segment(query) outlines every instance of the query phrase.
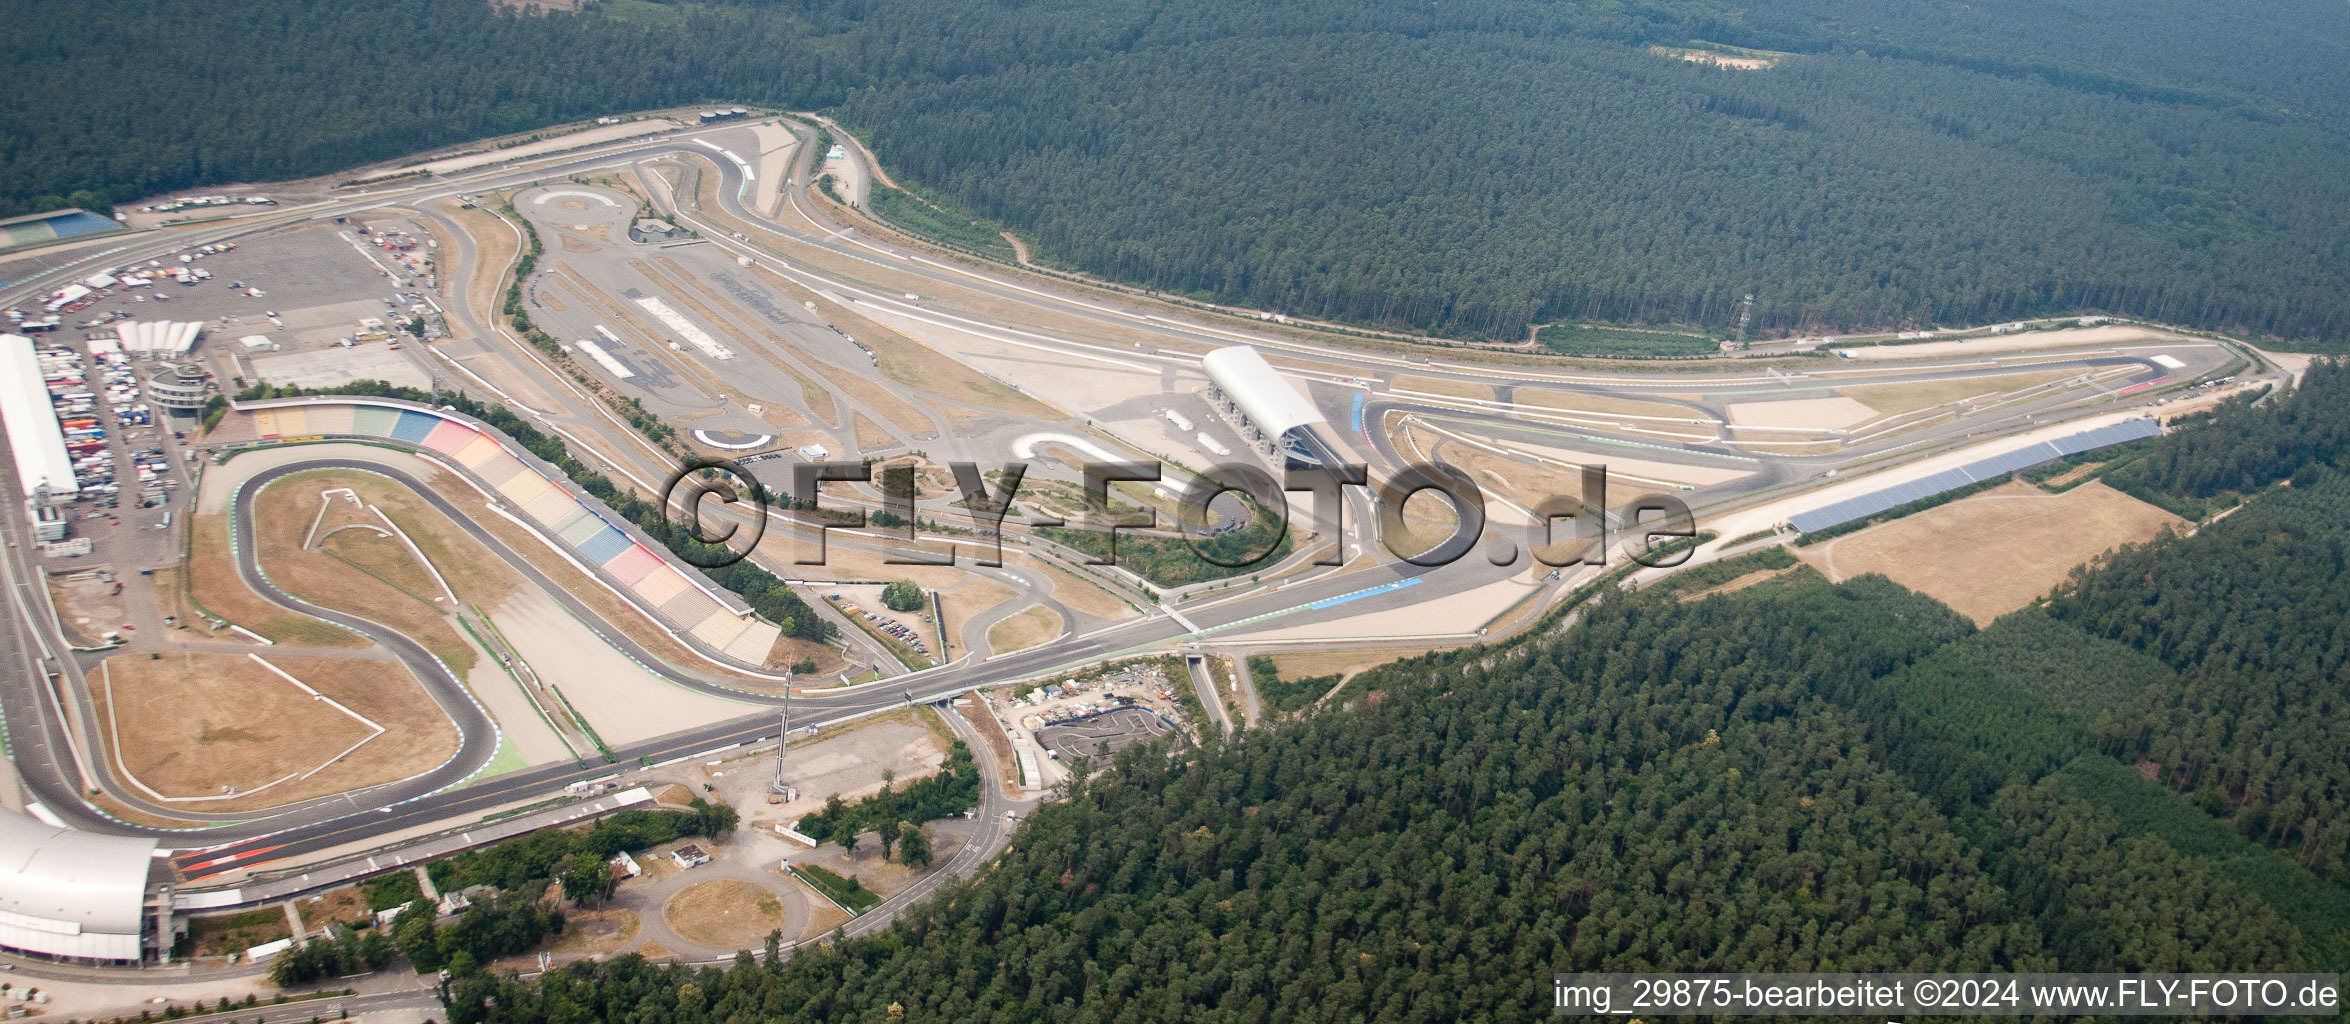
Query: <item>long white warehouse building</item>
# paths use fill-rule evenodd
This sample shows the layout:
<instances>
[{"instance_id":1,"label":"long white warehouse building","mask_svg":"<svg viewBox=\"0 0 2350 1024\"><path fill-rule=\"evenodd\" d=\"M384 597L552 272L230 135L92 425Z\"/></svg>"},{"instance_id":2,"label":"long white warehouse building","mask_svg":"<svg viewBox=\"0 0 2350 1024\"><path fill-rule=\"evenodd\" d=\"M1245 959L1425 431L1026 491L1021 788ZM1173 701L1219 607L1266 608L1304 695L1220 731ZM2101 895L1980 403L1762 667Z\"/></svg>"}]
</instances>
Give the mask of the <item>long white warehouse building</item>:
<instances>
[{"instance_id":1,"label":"long white warehouse building","mask_svg":"<svg viewBox=\"0 0 2350 1024\"><path fill-rule=\"evenodd\" d=\"M31 339L19 334L0 335L0 421L5 427L23 494L28 498L45 484L52 496L67 496L79 491L62 433Z\"/></svg>"}]
</instances>

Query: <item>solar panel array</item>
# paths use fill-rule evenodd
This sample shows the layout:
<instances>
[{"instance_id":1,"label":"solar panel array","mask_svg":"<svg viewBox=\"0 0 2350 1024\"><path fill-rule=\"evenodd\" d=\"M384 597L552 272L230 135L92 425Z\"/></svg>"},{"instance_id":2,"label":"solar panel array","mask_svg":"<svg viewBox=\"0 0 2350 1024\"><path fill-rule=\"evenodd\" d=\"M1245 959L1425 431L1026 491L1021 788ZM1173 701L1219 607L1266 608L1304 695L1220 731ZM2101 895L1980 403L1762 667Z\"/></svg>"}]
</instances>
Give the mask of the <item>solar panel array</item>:
<instances>
[{"instance_id":1,"label":"solar panel array","mask_svg":"<svg viewBox=\"0 0 2350 1024\"><path fill-rule=\"evenodd\" d=\"M2152 419L2138 418L2030 446L1791 516L1789 522L1796 530L1807 533L1873 516L1895 507L2077 453L2159 435L2162 428Z\"/></svg>"}]
</instances>

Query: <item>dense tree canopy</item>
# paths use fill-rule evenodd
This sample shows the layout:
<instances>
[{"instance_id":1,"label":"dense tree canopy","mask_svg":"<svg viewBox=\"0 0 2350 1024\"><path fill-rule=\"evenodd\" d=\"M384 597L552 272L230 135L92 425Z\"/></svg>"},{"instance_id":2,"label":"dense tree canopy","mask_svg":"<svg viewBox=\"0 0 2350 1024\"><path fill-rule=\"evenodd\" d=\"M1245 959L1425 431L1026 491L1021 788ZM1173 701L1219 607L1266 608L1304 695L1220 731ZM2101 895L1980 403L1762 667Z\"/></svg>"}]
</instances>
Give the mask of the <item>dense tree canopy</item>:
<instances>
[{"instance_id":1,"label":"dense tree canopy","mask_svg":"<svg viewBox=\"0 0 2350 1024\"><path fill-rule=\"evenodd\" d=\"M2088 308L2335 343L2349 335L2350 196L2350 90L2338 71L2350 10L2322 0L2214 7L2185 0L1878 4L1852 0L1606 2L1350 0L1054 0L942 5L935 0L601 0L579 14L518 15L478 0L270 0L203 6L0 2L15 36L13 85L0 107L0 198L19 211L94 190L122 200L199 183L315 175L429 146L628 109L722 100L833 110L933 201L886 204L934 227L979 219L1012 227L1065 266L1204 298L1462 335L1516 338L1538 322L1641 321L1727 329L1741 295L1755 292L1757 330L1983 321ZM1679 59L1705 51L1761 55L1769 68L1733 69ZM987 249L989 232L958 232L958 242Z\"/></svg>"},{"instance_id":2,"label":"dense tree canopy","mask_svg":"<svg viewBox=\"0 0 2350 1024\"><path fill-rule=\"evenodd\" d=\"M1789 559L1777 550L1691 571L1691 581L1608 598L1525 638L1371 669L1348 686L1347 699L1195 750L1133 747L1038 811L995 865L908 912L890 932L804 949L787 963L694 970L625 959L565 967L529 985L480 974L459 979L449 1009L452 1021L884 1019L1067 1020L1451 1020L1544 1017L1543 978L1574 970L2338 970L2350 961L2350 889L2343 885L2343 634L2350 484L2324 410L2350 409L2350 377L2321 364L2300 391L2191 424L2155 442L2141 459L2166 486L2193 487L2200 459L2233 449L2223 431L2259 438L2268 468L2242 477L2246 507L2188 537L2167 537L2085 569L2052 599L1978 630L1944 606L1874 576L1833 585L1802 567L1734 593L1686 601L1709 584Z\"/></svg>"}]
</instances>

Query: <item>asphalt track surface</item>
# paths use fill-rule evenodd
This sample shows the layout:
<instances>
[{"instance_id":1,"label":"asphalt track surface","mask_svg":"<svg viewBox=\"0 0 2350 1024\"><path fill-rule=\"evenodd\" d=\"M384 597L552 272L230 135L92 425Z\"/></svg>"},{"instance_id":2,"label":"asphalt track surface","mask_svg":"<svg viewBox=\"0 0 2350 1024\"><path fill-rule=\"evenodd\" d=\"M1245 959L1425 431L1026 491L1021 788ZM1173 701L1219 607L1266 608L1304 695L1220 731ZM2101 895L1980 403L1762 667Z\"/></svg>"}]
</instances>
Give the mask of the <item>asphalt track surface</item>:
<instances>
[{"instance_id":1,"label":"asphalt track surface","mask_svg":"<svg viewBox=\"0 0 2350 1024\"><path fill-rule=\"evenodd\" d=\"M413 670L466 735L458 756L424 776L192 833L127 824L89 810L72 780L94 774L77 763L47 672L82 670L54 630L34 624L44 604L26 543L8 552L12 628L0 629L0 663L12 668L0 682L0 704L9 711L11 751L28 795L80 829L155 837L176 848L196 839L208 848L176 856L174 865L194 879L450 822L583 780L611 776L616 765L555 763L504 774L462 789L447 788L470 776L494 752L494 727L451 676L413 641L353 616L310 607L271 587L251 560L250 522L238 521L240 572L255 589L290 608L359 630L382 643ZM906 704L936 701L961 692L1146 649L1369 591L1346 615L1435 600L1492 582L1506 573L1472 556L1437 571L1397 562L1339 577L1322 576L1112 628L980 662L967 661L844 691L794 697L791 725L794 729ZM876 265L1189 342L1249 341L1375 372L1446 373L1444 367L1195 325L1035 289L1001 277L841 239L854 229L823 238L768 223L740 208L740 172L728 161L716 159L724 212L759 229ZM730 127L684 131L661 140L603 147L576 159L395 190L221 227L126 244L32 277L9 290L11 300L85 271L85 265L151 258L195 245L384 206L411 206L459 193L484 192L668 154L711 155L689 141ZM1770 472L1743 490L1797 481L1824 466L2016 429L2026 408L1993 423L1951 424L1827 458L1760 459ZM613 751L619 765L684 757L775 738L777 717L763 711ZM684 686L708 689L712 684L669 669L545 578L431 491L406 482L624 650ZM1492 382L1608 394L1655 387L1704 390L1710 379L1699 375L1587 375L1482 370ZM1495 430L1524 428L1501 416L1382 398L1377 406L1488 422ZM1933 380L1979 373L1980 369L1886 368L1869 380ZM2128 361L2141 367L2132 384L2162 379L2161 368L2134 356L2095 356L2069 361L2086 368ZM264 474L269 479L305 468L349 467L398 477L381 464L322 460ZM712 241L763 261L782 262L712 229ZM1379 461L1404 462L1375 430L1370 433ZM19 517L9 516L4 531L13 544L29 540ZM762 702L781 700L718 687L725 697ZM870 287L832 284L848 293L890 300ZM1755 454L1728 443L1691 449ZM800 204L806 185L794 183L789 200ZM1380 591L1407 580L1419 583L1410 590ZM795 277L821 277L805 267L794 267ZM802 204L800 211L823 224L822 215ZM1074 350L1098 347L1054 338Z\"/></svg>"},{"instance_id":2,"label":"asphalt track surface","mask_svg":"<svg viewBox=\"0 0 2350 1024\"><path fill-rule=\"evenodd\" d=\"M1048 725L1037 730L1037 739L1049 750L1057 751L1063 760L1097 754L1102 744L1108 744L1112 752L1130 745L1170 734L1174 729L1156 714L1139 708L1120 708L1080 720Z\"/></svg>"}]
</instances>

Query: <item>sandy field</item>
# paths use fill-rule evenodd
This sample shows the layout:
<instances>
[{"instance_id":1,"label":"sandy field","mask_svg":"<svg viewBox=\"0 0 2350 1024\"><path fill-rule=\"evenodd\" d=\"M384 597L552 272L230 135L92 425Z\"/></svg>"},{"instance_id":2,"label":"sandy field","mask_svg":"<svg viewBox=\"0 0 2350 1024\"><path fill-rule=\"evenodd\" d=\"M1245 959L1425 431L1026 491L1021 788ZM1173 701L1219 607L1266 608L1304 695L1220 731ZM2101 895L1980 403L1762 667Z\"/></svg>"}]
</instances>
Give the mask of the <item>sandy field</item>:
<instances>
[{"instance_id":1,"label":"sandy field","mask_svg":"<svg viewBox=\"0 0 2350 1024\"><path fill-rule=\"evenodd\" d=\"M1742 426L1815 430L1832 430L1851 426L1876 417L1879 413L1866 404L1849 397L1836 397L1782 401L1736 403L1725 406L1732 423Z\"/></svg>"},{"instance_id":2,"label":"sandy field","mask_svg":"<svg viewBox=\"0 0 2350 1024\"><path fill-rule=\"evenodd\" d=\"M1394 391L1407 391L1480 401L1493 401L1495 397L1492 386L1463 380L1412 375L1397 375L1391 380L1390 388Z\"/></svg>"},{"instance_id":3,"label":"sandy field","mask_svg":"<svg viewBox=\"0 0 2350 1024\"><path fill-rule=\"evenodd\" d=\"M508 598L490 617L536 674L557 689L608 745L621 745L743 715L755 706L723 699L679 686L651 674L587 629L542 591L529 587Z\"/></svg>"},{"instance_id":4,"label":"sandy field","mask_svg":"<svg viewBox=\"0 0 2350 1024\"><path fill-rule=\"evenodd\" d=\"M1725 465L1696 465L1637 458L1613 452L1571 450L1545 445L1511 442L1506 447L1579 466L1594 464L1607 466L1612 476L1640 477L1696 486L1704 486L1736 479L1754 471Z\"/></svg>"},{"instance_id":5,"label":"sandy field","mask_svg":"<svg viewBox=\"0 0 2350 1024\"><path fill-rule=\"evenodd\" d=\"M2178 337L2133 326L2102 326L2059 330L2021 332L2005 335L1958 340L1923 342L1899 345L1884 345L1832 350L1858 360L1902 360L2082 346L2109 345L2152 340L2170 340Z\"/></svg>"},{"instance_id":6,"label":"sandy field","mask_svg":"<svg viewBox=\"0 0 2350 1024\"><path fill-rule=\"evenodd\" d=\"M992 654L1004 654L1033 647L1053 639L1061 633L1063 627L1061 617L1051 609L1039 606L1026 609L995 624L989 631L987 640Z\"/></svg>"},{"instance_id":7,"label":"sandy field","mask_svg":"<svg viewBox=\"0 0 2350 1024\"><path fill-rule=\"evenodd\" d=\"M1859 401L1879 413L1890 415L1971 399L1997 400L2002 395L2081 375L2085 371L2079 368L2007 373L1991 372L1954 379L1879 384L1859 383L1840 385L1837 393Z\"/></svg>"},{"instance_id":8,"label":"sandy field","mask_svg":"<svg viewBox=\"0 0 2350 1024\"><path fill-rule=\"evenodd\" d=\"M191 523L191 540L187 574L190 597L206 611L285 645L351 649L370 647L368 641L328 623L289 611L249 589L238 575L231 552L228 518L224 515L198 515ZM215 636L232 641L238 638L233 632L225 631ZM189 628L201 628L199 622Z\"/></svg>"},{"instance_id":9,"label":"sandy field","mask_svg":"<svg viewBox=\"0 0 2350 1024\"><path fill-rule=\"evenodd\" d=\"M417 681L395 662L368 658L322 658L264 654L270 663L385 729L351 756L321 769L326 760L369 737L373 729L311 696L243 654L181 652L155 659L127 654L111 658L86 678L100 723L112 722L107 734L111 751L138 781L170 798L221 796L225 785L247 792L287 776L316 771L243 798L191 805L206 810L240 810L270 807L409 777L444 763L457 749L457 731Z\"/></svg>"},{"instance_id":10,"label":"sandy field","mask_svg":"<svg viewBox=\"0 0 2350 1024\"><path fill-rule=\"evenodd\" d=\"M1650 417L1682 423L1698 424L1715 422L1695 410L1663 403L1598 395L1520 387L1513 391L1514 404L1551 411L1601 416Z\"/></svg>"},{"instance_id":11,"label":"sandy field","mask_svg":"<svg viewBox=\"0 0 2350 1024\"><path fill-rule=\"evenodd\" d=\"M1837 582L1873 571L1938 599L1983 626L2045 594L2065 579L2071 569L2119 545L2150 540L2166 526L2184 531L2190 524L2181 518L2093 481L2056 496L2021 481L1829 541L1792 550Z\"/></svg>"},{"instance_id":12,"label":"sandy field","mask_svg":"<svg viewBox=\"0 0 2350 1024\"><path fill-rule=\"evenodd\" d=\"M1474 632L1522 598L1533 588L1529 583L1510 578L1434 601L1426 601L1344 619L1278 628L1247 634L1250 640L1404 637ZM1276 624L1284 622L1286 618L1271 620Z\"/></svg>"},{"instance_id":13,"label":"sandy field","mask_svg":"<svg viewBox=\"0 0 2350 1024\"><path fill-rule=\"evenodd\" d=\"M718 879L694 884L671 896L662 909L664 921L678 936L690 942L717 949L753 947L786 922L785 908L779 895L753 883L738 879Z\"/></svg>"},{"instance_id":14,"label":"sandy field","mask_svg":"<svg viewBox=\"0 0 2350 1024\"><path fill-rule=\"evenodd\" d=\"M754 160L758 177L753 190L753 211L771 215L780 204L782 185L796 152L797 139L787 128L777 124L762 122L750 125L749 129L758 141L758 155Z\"/></svg>"}]
</instances>

